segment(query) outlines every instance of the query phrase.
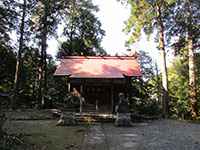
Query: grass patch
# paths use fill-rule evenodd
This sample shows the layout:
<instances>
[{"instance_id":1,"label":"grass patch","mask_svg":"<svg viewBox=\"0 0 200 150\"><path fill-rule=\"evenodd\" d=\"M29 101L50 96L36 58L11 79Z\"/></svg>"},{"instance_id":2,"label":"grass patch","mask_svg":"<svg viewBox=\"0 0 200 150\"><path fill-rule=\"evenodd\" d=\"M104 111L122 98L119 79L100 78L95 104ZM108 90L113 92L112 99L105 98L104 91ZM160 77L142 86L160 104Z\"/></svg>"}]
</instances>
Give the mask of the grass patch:
<instances>
[{"instance_id":1,"label":"grass patch","mask_svg":"<svg viewBox=\"0 0 200 150\"><path fill-rule=\"evenodd\" d=\"M52 120L37 120L33 121L11 121L6 123L4 128L8 134L24 134L23 138L25 143L28 144L29 149L46 150L57 150L72 149L70 150L80 149L84 136L86 129L86 127L82 126L74 126L70 127L62 126L56 126L56 121Z\"/></svg>"}]
</instances>

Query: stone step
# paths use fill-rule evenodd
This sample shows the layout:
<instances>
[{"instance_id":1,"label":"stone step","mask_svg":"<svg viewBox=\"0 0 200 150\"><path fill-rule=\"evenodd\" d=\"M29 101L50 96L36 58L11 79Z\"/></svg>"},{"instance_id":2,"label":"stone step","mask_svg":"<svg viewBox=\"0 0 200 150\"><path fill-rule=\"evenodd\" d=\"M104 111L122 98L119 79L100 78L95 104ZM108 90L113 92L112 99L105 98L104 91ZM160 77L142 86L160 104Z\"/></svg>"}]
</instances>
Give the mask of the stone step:
<instances>
[{"instance_id":1,"label":"stone step","mask_svg":"<svg viewBox=\"0 0 200 150\"><path fill-rule=\"evenodd\" d=\"M106 114L90 113L83 113L81 114L76 114L75 116L78 121L83 122L114 122L115 118L114 115L110 114Z\"/></svg>"}]
</instances>

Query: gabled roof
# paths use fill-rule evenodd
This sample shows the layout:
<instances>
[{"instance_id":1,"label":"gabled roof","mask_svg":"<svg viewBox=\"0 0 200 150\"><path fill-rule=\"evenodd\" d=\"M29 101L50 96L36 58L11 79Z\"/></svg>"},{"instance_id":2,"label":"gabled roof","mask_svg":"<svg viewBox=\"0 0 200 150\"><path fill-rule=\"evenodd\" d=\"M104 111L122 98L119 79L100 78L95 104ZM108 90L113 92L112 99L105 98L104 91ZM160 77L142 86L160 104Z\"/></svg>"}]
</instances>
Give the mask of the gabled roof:
<instances>
[{"instance_id":1,"label":"gabled roof","mask_svg":"<svg viewBox=\"0 0 200 150\"><path fill-rule=\"evenodd\" d=\"M88 56L90 57L82 56L68 56L63 59L60 59L60 64L58 65L54 75L59 76L69 76L72 78L124 78L124 74L126 76L141 76L140 66L139 65L136 57L130 56Z\"/></svg>"}]
</instances>

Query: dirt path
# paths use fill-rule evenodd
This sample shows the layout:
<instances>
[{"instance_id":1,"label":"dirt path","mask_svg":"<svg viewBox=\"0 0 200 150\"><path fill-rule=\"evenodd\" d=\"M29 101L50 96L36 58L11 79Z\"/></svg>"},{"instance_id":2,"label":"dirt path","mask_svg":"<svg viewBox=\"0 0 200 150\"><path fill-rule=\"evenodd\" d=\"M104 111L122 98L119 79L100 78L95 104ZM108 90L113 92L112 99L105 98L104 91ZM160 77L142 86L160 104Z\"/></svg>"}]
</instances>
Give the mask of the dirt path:
<instances>
[{"instance_id":1,"label":"dirt path","mask_svg":"<svg viewBox=\"0 0 200 150\"><path fill-rule=\"evenodd\" d=\"M99 124L92 125L88 130L85 135L84 141L83 143L82 150L108 150L108 144L106 140L107 140L103 130L102 129L102 124L98 123Z\"/></svg>"},{"instance_id":2,"label":"dirt path","mask_svg":"<svg viewBox=\"0 0 200 150\"><path fill-rule=\"evenodd\" d=\"M138 143L141 139L142 138L135 134L130 132L130 130L133 128L118 128L114 126L112 125L114 124L99 124L101 123L94 125L89 128L87 134L86 132L85 138L83 144L82 150L132 150L137 149L138 145Z\"/></svg>"},{"instance_id":3,"label":"dirt path","mask_svg":"<svg viewBox=\"0 0 200 150\"><path fill-rule=\"evenodd\" d=\"M84 140L83 149L81 150L200 150L200 124L192 124L190 123L171 120L159 120L148 123L135 124L135 126L130 128L126 128L116 127L111 124L99 124L92 126L87 133Z\"/></svg>"}]
</instances>

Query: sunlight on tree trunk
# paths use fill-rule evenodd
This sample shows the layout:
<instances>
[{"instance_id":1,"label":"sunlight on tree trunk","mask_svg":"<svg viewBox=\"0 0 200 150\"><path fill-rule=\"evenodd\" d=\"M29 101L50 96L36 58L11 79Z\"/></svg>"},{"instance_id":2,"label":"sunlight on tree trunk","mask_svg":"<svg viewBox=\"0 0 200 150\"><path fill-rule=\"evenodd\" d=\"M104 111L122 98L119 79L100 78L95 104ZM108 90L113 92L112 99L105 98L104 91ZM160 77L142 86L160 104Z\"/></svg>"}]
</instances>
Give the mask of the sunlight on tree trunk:
<instances>
[{"instance_id":1,"label":"sunlight on tree trunk","mask_svg":"<svg viewBox=\"0 0 200 150\"><path fill-rule=\"evenodd\" d=\"M163 93L161 91L161 86L159 76L158 64L156 62L155 65L155 70L156 82L157 96L158 100L160 104L162 103L161 94L159 93Z\"/></svg>"},{"instance_id":2,"label":"sunlight on tree trunk","mask_svg":"<svg viewBox=\"0 0 200 150\"><path fill-rule=\"evenodd\" d=\"M195 119L196 119L197 115L197 104L196 95L197 97L196 90L196 78L194 57L193 42L192 38L190 34L188 34L188 47L189 63L189 96L191 108L192 118Z\"/></svg>"},{"instance_id":3,"label":"sunlight on tree trunk","mask_svg":"<svg viewBox=\"0 0 200 150\"><path fill-rule=\"evenodd\" d=\"M188 55L189 63L188 61L189 71L189 99L191 107L191 114L193 119L196 119L197 117L197 111L198 113L197 106L197 101L196 96L197 98L196 87L196 80L195 65L194 50L193 45L192 28L192 20L191 4L191 0L186 0L186 6L188 11L187 18L187 37L186 41L188 42Z\"/></svg>"},{"instance_id":4,"label":"sunlight on tree trunk","mask_svg":"<svg viewBox=\"0 0 200 150\"><path fill-rule=\"evenodd\" d=\"M16 103L18 103L16 101L18 96L19 88L20 80L20 76L22 64L22 57L21 59L24 43L24 28L25 24L26 8L26 0L24 0L23 7L23 12L21 20L20 33L19 45L19 49L17 55L16 69L15 72L14 87L14 91L11 103L11 107L14 108L16 107Z\"/></svg>"},{"instance_id":5,"label":"sunlight on tree trunk","mask_svg":"<svg viewBox=\"0 0 200 150\"><path fill-rule=\"evenodd\" d=\"M161 66L162 80L162 101L163 113L164 117L168 117L168 108L169 110L168 105L168 78L167 74L166 57L164 37L164 27L163 23L162 18L161 6L157 5L157 19L159 26L159 45L160 55L161 63L160 68Z\"/></svg>"}]
</instances>

